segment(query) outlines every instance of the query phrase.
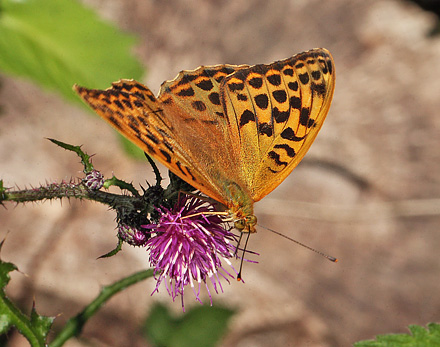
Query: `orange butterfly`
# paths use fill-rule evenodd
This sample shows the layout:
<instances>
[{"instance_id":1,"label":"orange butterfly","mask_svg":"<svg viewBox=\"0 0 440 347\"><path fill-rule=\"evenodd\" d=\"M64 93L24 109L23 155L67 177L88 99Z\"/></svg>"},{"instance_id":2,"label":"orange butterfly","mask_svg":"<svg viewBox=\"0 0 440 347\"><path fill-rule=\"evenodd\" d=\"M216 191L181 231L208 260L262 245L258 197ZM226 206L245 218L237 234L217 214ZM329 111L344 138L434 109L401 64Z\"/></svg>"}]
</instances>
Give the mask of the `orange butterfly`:
<instances>
[{"instance_id":1,"label":"orange butterfly","mask_svg":"<svg viewBox=\"0 0 440 347\"><path fill-rule=\"evenodd\" d=\"M181 71L174 80L163 82L158 98L145 86L133 80L121 80L105 90L88 89L75 85L74 88L83 100L122 134L181 178L205 194L226 206L234 219L236 228L243 232L255 232L256 218L253 214L253 205L277 187L301 161L317 135L329 110L335 86L334 60L326 49L314 49L267 65L225 65L203 66L191 71Z\"/></svg>"}]
</instances>

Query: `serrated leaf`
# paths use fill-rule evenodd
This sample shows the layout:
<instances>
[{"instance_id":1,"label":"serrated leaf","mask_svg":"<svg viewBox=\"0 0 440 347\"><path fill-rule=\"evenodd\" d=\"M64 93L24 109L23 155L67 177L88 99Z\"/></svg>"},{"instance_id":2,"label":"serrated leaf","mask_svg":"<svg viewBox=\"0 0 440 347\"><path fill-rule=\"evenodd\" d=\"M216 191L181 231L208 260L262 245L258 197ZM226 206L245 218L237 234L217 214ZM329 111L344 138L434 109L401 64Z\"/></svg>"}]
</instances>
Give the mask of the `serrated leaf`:
<instances>
[{"instance_id":1,"label":"serrated leaf","mask_svg":"<svg viewBox=\"0 0 440 347\"><path fill-rule=\"evenodd\" d=\"M12 319L10 315L10 311L8 307L10 303L5 295L5 286L9 283L10 279L9 273L18 269L14 264L7 262L3 262L0 258L0 334L4 334L7 333L12 325ZM4 243L4 239L0 243L0 251Z\"/></svg>"},{"instance_id":2,"label":"serrated leaf","mask_svg":"<svg viewBox=\"0 0 440 347\"><path fill-rule=\"evenodd\" d=\"M409 329L412 335L406 334L398 334L380 335L376 336L376 340L367 340L358 342L353 345L356 347L387 347L391 346L400 347L435 347L440 346L440 325L435 323L430 323L428 326L428 330L425 328L420 326L414 325L409 326Z\"/></svg>"},{"instance_id":3,"label":"serrated leaf","mask_svg":"<svg viewBox=\"0 0 440 347\"><path fill-rule=\"evenodd\" d=\"M9 273L17 269L16 265L8 262L3 262L0 258L0 291L3 291L5 286L9 283L10 279ZM2 246L4 241L4 240L0 243L0 250Z\"/></svg>"},{"instance_id":4,"label":"serrated leaf","mask_svg":"<svg viewBox=\"0 0 440 347\"><path fill-rule=\"evenodd\" d=\"M139 78L143 70L139 62L132 56L130 51L135 41L133 36L122 33L112 25L99 19L93 11L86 8L78 2L73 0L32 0L22 1L5 0L1 1L0 30L0 69L9 74L31 79L41 85L61 93L65 97L72 100L79 101L71 89L74 83L97 88L105 88L112 82L121 78Z\"/></svg>"},{"instance_id":5,"label":"serrated leaf","mask_svg":"<svg viewBox=\"0 0 440 347\"><path fill-rule=\"evenodd\" d=\"M38 334L43 340L46 340L48 334L55 318L53 317L48 317L39 315L36 311L35 306L36 305L33 305L30 322L33 329L34 333Z\"/></svg>"}]
</instances>

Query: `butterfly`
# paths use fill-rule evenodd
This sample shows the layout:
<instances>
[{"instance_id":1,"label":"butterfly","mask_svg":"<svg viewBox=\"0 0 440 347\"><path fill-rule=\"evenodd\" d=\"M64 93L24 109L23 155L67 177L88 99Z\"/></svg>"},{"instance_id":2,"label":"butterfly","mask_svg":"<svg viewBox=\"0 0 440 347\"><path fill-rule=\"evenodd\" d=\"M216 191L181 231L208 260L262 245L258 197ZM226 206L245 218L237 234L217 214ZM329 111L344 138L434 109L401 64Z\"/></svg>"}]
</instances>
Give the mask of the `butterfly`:
<instances>
[{"instance_id":1,"label":"butterfly","mask_svg":"<svg viewBox=\"0 0 440 347\"><path fill-rule=\"evenodd\" d=\"M257 220L253 213L253 205L277 187L301 161L317 135L329 110L335 86L335 71L332 56L326 49L320 48L297 54L290 58L269 64L249 65L223 65L201 66L191 71L181 71L175 79L163 83L157 97L145 86L134 80L120 80L105 90L89 89L75 85L74 89L85 102L123 135L178 176L203 193L227 207L237 229L243 232L256 232L255 227Z\"/></svg>"}]
</instances>

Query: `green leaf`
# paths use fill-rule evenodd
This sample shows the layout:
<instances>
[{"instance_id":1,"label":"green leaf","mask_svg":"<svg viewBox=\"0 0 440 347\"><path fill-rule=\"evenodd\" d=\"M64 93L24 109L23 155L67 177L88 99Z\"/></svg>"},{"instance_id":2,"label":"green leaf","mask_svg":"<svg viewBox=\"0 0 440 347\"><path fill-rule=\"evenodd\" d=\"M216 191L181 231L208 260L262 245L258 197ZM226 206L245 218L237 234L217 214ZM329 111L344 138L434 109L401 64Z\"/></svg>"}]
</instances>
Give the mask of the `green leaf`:
<instances>
[{"instance_id":1,"label":"green leaf","mask_svg":"<svg viewBox=\"0 0 440 347\"><path fill-rule=\"evenodd\" d=\"M81 162L84 166L84 173L88 173L92 171L94 168L91 162L90 157L88 154L81 150L81 146L76 146L65 143L54 139L48 138L48 140L62 148L66 149L67 150L75 152L81 159Z\"/></svg>"},{"instance_id":2,"label":"green leaf","mask_svg":"<svg viewBox=\"0 0 440 347\"><path fill-rule=\"evenodd\" d=\"M114 186L118 187L122 190L126 190L130 191L133 195L134 196L139 196L139 193L133 185L124 181L119 179L113 175L112 178L108 179L105 180L104 185L103 185L105 189L107 189L112 186Z\"/></svg>"},{"instance_id":3,"label":"green leaf","mask_svg":"<svg viewBox=\"0 0 440 347\"><path fill-rule=\"evenodd\" d=\"M156 305L151 312L145 323L144 330L148 339L156 346L182 347L199 346L216 346L226 331L228 322L234 313L232 310L220 307L200 306L192 309L178 318L171 317L168 310L164 306Z\"/></svg>"},{"instance_id":4,"label":"green leaf","mask_svg":"<svg viewBox=\"0 0 440 347\"><path fill-rule=\"evenodd\" d=\"M68 99L79 101L72 89L74 83L95 88L107 88L112 82L121 78L132 78L139 79L143 71L139 62L132 56L130 51L135 41L133 36L121 33L116 27L99 19L93 11L82 6L79 2L72 0L29 0L25 1L3 0L0 7L0 70L15 76L20 76L30 79L43 86L59 92Z\"/></svg>"},{"instance_id":5,"label":"green leaf","mask_svg":"<svg viewBox=\"0 0 440 347\"><path fill-rule=\"evenodd\" d=\"M168 346L169 339L172 335L176 325L177 324L166 306L161 304L155 304L152 308L144 324L143 330L145 335L148 339L155 346Z\"/></svg>"},{"instance_id":6,"label":"green leaf","mask_svg":"<svg viewBox=\"0 0 440 347\"><path fill-rule=\"evenodd\" d=\"M3 262L0 258L0 334L5 334L14 325L20 333L24 335L32 346L40 346L42 347L46 345L46 338L53 322L54 318L41 316L37 314L34 307L31 314L31 320L17 308L6 296L4 288L10 280L9 272L16 270L18 269L13 263ZM0 244L0 248L3 246L3 240Z\"/></svg>"},{"instance_id":7,"label":"green leaf","mask_svg":"<svg viewBox=\"0 0 440 347\"><path fill-rule=\"evenodd\" d=\"M10 277L9 273L18 269L14 264L7 262L3 262L0 258L0 334L6 333L12 325L12 318L9 314L8 305L8 300L5 295L4 289L9 282L10 281ZM0 244L0 251L4 243L4 239Z\"/></svg>"},{"instance_id":8,"label":"green leaf","mask_svg":"<svg viewBox=\"0 0 440 347\"><path fill-rule=\"evenodd\" d=\"M46 339L55 318L53 317L49 317L38 315L35 308L35 302L34 304L31 313L31 319L30 321L34 331L36 333L40 336L45 340Z\"/></svg>"},{"instance_id":9,"label":"green leaf","mask_svg":"<svg viewBox=\"0 0 440 347\"><path fill-rule=\"evenodd\" d=\"M0 293L4 293L4 287L9 283L10 279L9 273L18 269L15 264L7 262L3 262L0 258ZM5 240L4 238L0 243L0 252L4 244Z\"/></svg>"},{"instance_id":10,"label":"green leaf","mask_svg":"<svg viewBox=\"0 0 440 347\"><path fill-rule=\"evenodd\" d=\"M400 347L429 347L440 346L440 324L432 323L428 323L428 330L423 327L415 325L410 325L409 328L411 335L407 334L400 334L378 335L375 340L367 340L358 342L353 345L356 347L387 347L391 346Z\"/></svg>"}]
</instances>

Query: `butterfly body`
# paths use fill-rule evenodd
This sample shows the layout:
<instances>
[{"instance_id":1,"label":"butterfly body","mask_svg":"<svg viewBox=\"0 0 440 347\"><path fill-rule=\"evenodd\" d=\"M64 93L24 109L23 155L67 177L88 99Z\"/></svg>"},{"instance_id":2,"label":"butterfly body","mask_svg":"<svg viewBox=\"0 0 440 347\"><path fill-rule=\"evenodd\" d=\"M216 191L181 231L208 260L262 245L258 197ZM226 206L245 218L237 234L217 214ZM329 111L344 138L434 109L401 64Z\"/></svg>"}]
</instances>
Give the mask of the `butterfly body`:
<instances>
[{"instance_id":1,"label":"butterfly body","mask_svg":"<svg viewBox=\"0 0 440 347\"><path fill-rule=\"evenodd\" d=\"M96 112L130 140L177 175L205 194L226 206L235 220L237 228L244 232L255 232L256 218L253 214L253 204L269 193L285 179L304 156L320 129L329 109L334 89L334 65L330 53L324 49L315 49L269 65L227 65L203 66L191 71L182 71L174 80L164 82L157 99L147 87L133 80L123 80L116 82L108 90L97 90L74 86L75 90Z\"/></svg>"}]
</instances>

